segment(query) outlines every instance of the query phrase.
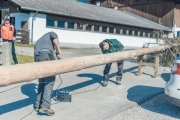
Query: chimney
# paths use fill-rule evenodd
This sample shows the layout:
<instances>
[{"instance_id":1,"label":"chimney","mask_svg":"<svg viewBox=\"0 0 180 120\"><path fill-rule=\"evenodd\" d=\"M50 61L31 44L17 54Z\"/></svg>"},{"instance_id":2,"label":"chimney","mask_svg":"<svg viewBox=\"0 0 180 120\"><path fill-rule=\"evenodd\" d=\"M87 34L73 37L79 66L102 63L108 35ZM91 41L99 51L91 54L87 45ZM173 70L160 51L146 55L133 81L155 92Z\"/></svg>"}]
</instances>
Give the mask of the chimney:
<instances>
[{"instance_id":1,"label":"chimney","mask_svg":"<svg viewBox=\"0 0 180 120\"><path fill-rule=\"evenodd\" d=\"M117 10L118 10L118 5L114 5L114 9Z\"/></svg>"},{"instance_id":2,"label":"chimney","mask_svg":"<svg viewBox=\"0 0 180 120\"><path fill-rule=\"evenodd\" d=\"M99 6L100 6L101 2L100 1L96 1L96 5Z\"/></svg>"}]
</instances>

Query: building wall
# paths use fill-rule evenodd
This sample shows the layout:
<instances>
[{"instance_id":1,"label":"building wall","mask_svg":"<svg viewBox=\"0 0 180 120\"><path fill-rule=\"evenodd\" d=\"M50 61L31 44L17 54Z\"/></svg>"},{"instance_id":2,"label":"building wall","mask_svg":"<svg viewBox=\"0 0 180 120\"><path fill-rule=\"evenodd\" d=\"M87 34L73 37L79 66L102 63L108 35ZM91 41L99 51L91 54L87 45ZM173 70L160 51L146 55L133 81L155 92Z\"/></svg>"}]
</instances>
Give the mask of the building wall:
<instances>
[{"instance_id":1,"label":"building wall","mask_svg":"<svg viewBox=\"0 0 180 120\"><path fill-rule=\"evenodd\" d=\"M119 10L125 10L133 13L148 19L163 25L169 27L173 27L174 14L174 10L175 6L176 5L174 1L164 0L102 0L101 6L113 8L116 4L119 8Z\"/></svg>"},{"instance_id":2,"label":"building wall","mask_svg":"<svg viewBox=\"0 0 180 120\"><path fill-rule=\"evenodd\" d=\"M21 30L21 23L24 21L28 21L30 17L30 15L25 13L11 13L10 15L11 17L15 17L15 26L17 30Z\"/></svg>"},{"instance_id":3,"label":"building wall","mask_svg":"<svg viewBox=\"0 0 180 120\"><path fill-rule=\"evenodd\" d=\"M7 1L3 0L1 0L1 7L4 8L9 8L10 9L10 13L14 13L19 12L19 8L14 5L11 3Z\"/></svg>"},{"instance_id":4,"label":"building wall","mask_svg":"<svg viewBox=\"0 0 180 120\"><path fill-rule=\"evenodd\" d=\"M34 21L33 39L33 42L36 42L41 36L47 32L48 32L52 31L57 33L59 37L60 42L69 43L89 44L99 44L102 40L107 39L111 39L111 38L120 40L125 46L135 46L140 47L146 42L154 42L156 41L149 38L137 37L136 37L121 35L117 35L102 33L97 33L81 31L67 30L63 29L47 28L46 25L46 15L44 14L38 14L36 17L36 19ZM31 13L30 16L29 22L29 26L33 25L32 24L32 16L36 13ZM31 28L30 26L30 30L31 32Z\"/></svg>"}]
</instances>

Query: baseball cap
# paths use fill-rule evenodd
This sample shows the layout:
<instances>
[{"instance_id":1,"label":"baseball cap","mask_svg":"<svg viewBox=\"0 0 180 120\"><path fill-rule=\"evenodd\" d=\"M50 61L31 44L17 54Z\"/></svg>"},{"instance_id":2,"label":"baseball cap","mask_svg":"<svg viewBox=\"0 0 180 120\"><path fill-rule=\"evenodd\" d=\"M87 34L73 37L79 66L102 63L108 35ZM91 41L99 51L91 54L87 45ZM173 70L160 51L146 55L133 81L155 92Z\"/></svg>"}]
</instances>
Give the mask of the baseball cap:
<instances>
[{"instance_id":1,"label":"baseball cap","mask_svg":"<svg viewBox=\"0 0 180 120\"><path fill-rule=\"evenodd\" d=\"M4 15L4 20L9 19L10 19L10 16L6 15L5 17Z\"/></svg>"}]
</instances>

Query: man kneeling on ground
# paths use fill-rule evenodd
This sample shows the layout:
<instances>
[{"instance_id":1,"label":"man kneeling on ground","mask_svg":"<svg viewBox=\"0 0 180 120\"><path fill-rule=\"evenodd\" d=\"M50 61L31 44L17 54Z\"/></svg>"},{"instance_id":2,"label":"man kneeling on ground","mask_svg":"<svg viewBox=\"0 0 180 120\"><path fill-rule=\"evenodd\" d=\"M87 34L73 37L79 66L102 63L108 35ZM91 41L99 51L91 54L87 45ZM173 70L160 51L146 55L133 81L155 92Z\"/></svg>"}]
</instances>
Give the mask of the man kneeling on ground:
<instances>
[{"instance_id":1,"label":"man kneeling on ground","mask_svg":"<svg viewBox=\"0 0 180 120\"><path fill-rule=\"evenodd\" d=\"M124 48L124 47L118 40L114 39L106 39L102 41L99 45L99 47L100 47L103 54L113 53L115 52L119 52L123 50ZM117 65L118 69L116 78L117 84L118 85L122 84L120 82L122 78L123 70L123 60L118 62L117 61ZM109 64L105 64L107 65L105 66L103 74L104 74L103 79L103 86L106 87L108 83L109 77L109 73L112 63L107 63Z\"/></svg>"}]
</instances>

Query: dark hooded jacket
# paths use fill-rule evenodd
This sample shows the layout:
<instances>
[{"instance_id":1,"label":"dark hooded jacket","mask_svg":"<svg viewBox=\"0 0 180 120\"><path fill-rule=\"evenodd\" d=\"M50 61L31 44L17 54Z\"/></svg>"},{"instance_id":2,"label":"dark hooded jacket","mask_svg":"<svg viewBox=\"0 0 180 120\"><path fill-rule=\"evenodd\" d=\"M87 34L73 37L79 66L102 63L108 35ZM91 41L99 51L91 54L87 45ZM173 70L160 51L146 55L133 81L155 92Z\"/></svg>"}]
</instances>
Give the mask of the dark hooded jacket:
<instances>
[{"instance_id":1,"label":"dark hooded jacket","mask_svg":"<svg viewBox=\"0 0 180 120\"><path fill-rule=\"evenodd\" d=\"M99 45L99 47L100 47L103 54L111 53L118 52L122 51L124 48L124 47L121 42L116 39L106 39L102 41ZM103 50L103 42L108 42L109 44L109 49L107 50Z\"/></svg>"}]
</instances>

